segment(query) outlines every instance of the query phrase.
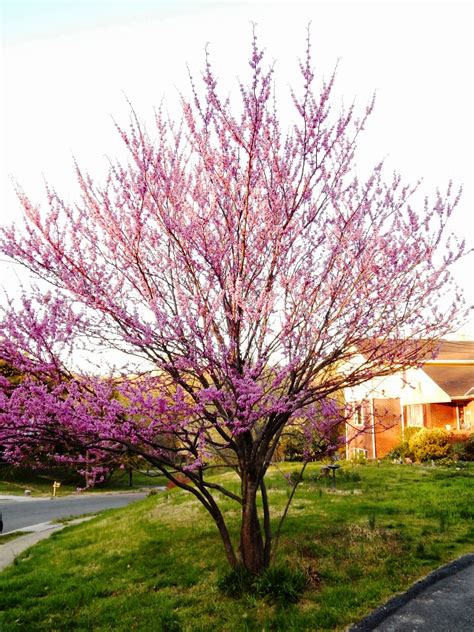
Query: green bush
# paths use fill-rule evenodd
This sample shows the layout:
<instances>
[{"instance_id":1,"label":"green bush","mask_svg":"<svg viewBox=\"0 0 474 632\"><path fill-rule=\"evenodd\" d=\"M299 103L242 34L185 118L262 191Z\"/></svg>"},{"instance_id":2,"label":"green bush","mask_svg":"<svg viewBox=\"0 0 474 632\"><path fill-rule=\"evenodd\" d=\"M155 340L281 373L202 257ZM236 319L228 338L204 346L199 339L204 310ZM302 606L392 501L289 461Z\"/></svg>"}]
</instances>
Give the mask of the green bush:
<instances>
[{"instance_id":1,"label":"green bush","mask_svg":"<svg viewBox=\"0 0 474 632\"><path fill-rule=\"evenodd\" d=\"M337 444L337 436L329 437L320 436L315 432L310 439L296 426L291 426L290 431L282 436L279 442L277 452L278 458L287 461L296 462L300 462L308 459L313 461L322 459L335 453L335 449L330 446Z\"/></svg>"},{"instance_id":2,"label":"green bush","mask_svg":"<svg viewBox=\"0 0 474 632\"><path fill-rule=\"evenodd\" d=\"M452 445L451 450L454 457L462 461L474 461L474 434L472 434L463 440L455 440Z\"/></svg>"},{"instance_id":3,"label":"green bush","mask_svg":"<svg viewBox=\"0 0 474 632\"><path fill-rule=\"evenodd\" d=\"M441 459L447 457L451 449L450 436L446 430L437 428L431 429L423 428L409 439L409 448L417 461L422 462L433 459Z\"/></svg>"},{"instance_id":4,"label":"green bush","mask_svg":"<svg viewBox=\"0 0 474 632\"><path fill-rule=\"evenodd\" d=\"M352 471L346 468L340 468L336 474L336 478L341 481L354 482L360 482L361 478L360 474L356 471Z\"/></svg>"},{"instance_id":5,"label":"green bush","mask_svg":"<svg viewBox=\"0 0 474 632\"><path fill-rule=\"evenodd\" d=\"M410 447L410 441L414 436L420 432L420 428L416 427L406 427L403 434L400 437L399 443L387 453L386 458L390 460L396 460L401 459L403 460L407 458L414 459L414 455Z\"/></svg>"},{"instance_id":6,"label":"green bush","mask_svg":"<svg viewBox=\"0 0 474 632\"><path fill-rule=\"evenodd\" d=\"M404 428L403 437L404 441L408 442L421 431L421 427L408 426Z\"/></svg>"},{"instance_id":7,"label":"green bush","mask_svg":"<svg viewBox=\"0 0 474 632\"><path fill-rule=\"evenodd\" d=\"M465 464L456 459L451 456L448 456L443 458L437 459L436 464L440 466L451 467L455 466L459 469L465 467Z\"/></svg>"},{"instance_id":8,"label":"green bush","mask_svg":"<svg viewBox=\"0 0 474 632\"><path fill-rule=\"evenodd\" d=\"M362 454L353 454L350 458L350 462L353 464L362 465L366 465L367 463L367 457Z\"/></svg>"}]
</instances>

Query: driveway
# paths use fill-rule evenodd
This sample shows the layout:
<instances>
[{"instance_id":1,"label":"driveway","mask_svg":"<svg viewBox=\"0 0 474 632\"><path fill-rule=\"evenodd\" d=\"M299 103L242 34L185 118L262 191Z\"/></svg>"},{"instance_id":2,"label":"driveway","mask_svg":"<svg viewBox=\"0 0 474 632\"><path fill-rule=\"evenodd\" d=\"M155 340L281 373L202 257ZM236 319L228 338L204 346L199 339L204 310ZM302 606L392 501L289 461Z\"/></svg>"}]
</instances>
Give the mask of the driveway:
<instances>
[{"instance_id":1,"label":"driveway","mask_svg":"<svg viewBox=\"0 0 474 632\"><path fill-rule=\"evenodd\" d=\"M143 492L133 493L98 493L51 498L38 498L10 496L0 496L0 512L3 516L3 534L54 520L89 513L96 513L106 509L123 507L133 502L143 499L147 494Z\"/></svg>"}]
</instances>

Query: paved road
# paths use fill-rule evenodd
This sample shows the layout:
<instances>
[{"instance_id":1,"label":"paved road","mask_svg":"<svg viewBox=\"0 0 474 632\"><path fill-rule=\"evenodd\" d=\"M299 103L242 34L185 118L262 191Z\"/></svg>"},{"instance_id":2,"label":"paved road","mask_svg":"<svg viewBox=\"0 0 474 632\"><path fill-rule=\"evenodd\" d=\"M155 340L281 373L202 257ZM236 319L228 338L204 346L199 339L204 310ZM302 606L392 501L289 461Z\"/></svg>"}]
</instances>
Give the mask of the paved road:
<instances>
[{"instance_id":1,"label":"paved road","mask_svg":"<svg viewBox=\"0 0 474 632\"><path fill-rule=\"evenodd\" d=\"M406 593L395 597L362 621L350 628L350 632L474 632L474 554L468 554L428 575L427 577L413 585Z\"/></svg>"},{"instance_id":2,"label":"paved road","mask_svg":"<svg viewBox=\"0 0 474 632\"><path fill-rule=\"evenodd\" d=\"M452 576L439 581L402 607L374 629L381 632L472 632L474 628L474 565L471 565Z\"/></svg>"},{"instance_id":3,"label":"paved road","mask_svg":"<svg viewBox=\"0 0 474 632\"><path fill-rule=\"evenodd\" d=\"M135 492L137 493L103 494L92 494L62 497L54 499L43 499L11 496L8 500L5 496L0 497L0 512L3 516L3 533L4 533L61 518L89 513L95 513L105 509L123 507L145 497L147 493Z\"/></svg>"}]
</instances>

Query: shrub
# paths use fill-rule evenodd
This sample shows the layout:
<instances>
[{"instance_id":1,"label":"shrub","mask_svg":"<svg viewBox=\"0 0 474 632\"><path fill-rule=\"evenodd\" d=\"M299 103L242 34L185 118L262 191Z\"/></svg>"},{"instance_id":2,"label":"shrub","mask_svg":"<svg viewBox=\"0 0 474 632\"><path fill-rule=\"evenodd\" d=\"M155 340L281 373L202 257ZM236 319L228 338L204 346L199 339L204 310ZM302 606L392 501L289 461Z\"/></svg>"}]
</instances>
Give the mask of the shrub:
<instances>
[{"instance_id":1,"label":"shrub","mask_svg":"<svg viewBox=\"0 0 474 632\"><path fill-rule=\"evenodd\" d=\"M449 433L445 430L437 428L431 429L423 428L409 439L409 449L413 452L414 458L418 461L423 462L432 459L440 459L448 456L451 447Z\"/></svg>"},{"instance_id":2,"label":"shrub","mask_svg":"<svg viewBox=\"0 0 474 632\"><path fill-rule=\"evenodd\" d=\"M403 440L409 443L411 439L419 433L422 429L418 427L410 426L406 427L405 427L403 434Z\"/></svg>"},{"instance_id":3,"label":"shrub","mask_svg":"<svg viewBox=\"0 0 474 632\"><path fill-rule=\"evenodd\" d=\"M365 465L367 464L367 458L364 454L360 453L361 454L358 453L354 454L350 457L350 461L352 464Z\"/></svg>"},{"instance_id":4,"label":"shrub","mask_svg":"<svg viewBox=\"0 0 474 632\"><path fill-rule=\"evenodd\" d=\"M280 440L278 446L279 452L285 461L302 461L306 442L303 433L299 432L285 434Z\"/></svg>"},{"instance_id":5,"label":"shrub","mask_svg":"<svg viewBox=\"0 0 474 632\"><path fill-rule=\"evenodd\" d=\"M282 460L295 462L300 462L306 460L314 461L338 453L335 447L338 443L337 434L333 437L327 437L320 436L315 431L310 438L300 429L296 426L292 426L289 431L282 436L278 444L276 460Z\"/></svg>"},{"instance_id":6,"label":"shrub","mask_svg":"<svg viewBox=\"0 0 474 632\"><path fill-rule=\"evenodd\" d=\"M399 443L387 453L385 458L391 461L394 460L404 459L409 456L409 452L408 441L402 441Z\"/></svg>"},{"instance_id":7,"label":"shrub","mask_svg":"<svg viewBox=\"0 0 474 632\"><path fill-rule=\"evenodd\" d=\"M407 427L404 431L403 435L400 436L400 441L391 451L387 453L386 458L390 460L399 459L403 460L407 458L414 459L414 455L410 447L410 441L415 435L419 433L420 428L414 427Z\"/></svg>"},{"instance_id":8,"label":"shrub","mask_svg":"<svg viewBox=\"0 0 474 632\"><path fill-rule=\"evenodd\" d=\"M455 434L453 437L454 440L451 447L451 451L454 457L462 461L474 461L474 434L472 434L464 438L457 437Z\"/></svg>"},{"instance_id":9,"label":"shrub","mask_svg":"<svg viewBox=\"0 0 474 632\"><path fill-rule=\"evenodd\" d=\"M354 482L360 482L361 478L360 474L356 471L352 471L346 468L342 468L337 471L336 477L341 481Z\"/></svg>"},{"instance_id":10,"label":"shrub","mask_svg":"<svg viewBox=\"0 0 474 632\"><path fill-rule=\"evenodd\" d=\"M460 466L460 461L456 459L451 456L446 456L448 457L441 458L436 461L437 465L441 466L450 467L455 466L459 468L464 466Z\"/></svg>"}]
</instances>

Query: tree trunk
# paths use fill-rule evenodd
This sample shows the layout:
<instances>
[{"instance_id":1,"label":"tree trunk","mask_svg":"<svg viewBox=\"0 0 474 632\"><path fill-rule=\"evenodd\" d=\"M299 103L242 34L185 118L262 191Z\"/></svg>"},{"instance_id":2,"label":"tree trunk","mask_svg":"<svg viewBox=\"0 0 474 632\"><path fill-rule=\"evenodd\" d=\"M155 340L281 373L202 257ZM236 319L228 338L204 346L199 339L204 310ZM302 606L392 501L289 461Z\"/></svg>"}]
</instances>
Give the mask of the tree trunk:
<instances>
[{"instance_id":1,"label":"tree trunk","mask_svg":"<svg viewBox=\"0 0 474 632\"><path fill-rule=\"evenodd\" d=\"M264 549L261 529L257 513L256 498L258 486L254 481L243 480L243 497L242 520L240 540L240 553L243 566L251 573L257 575L261 574L265 568Z\"/></svg>"},{"instance_id":2,"label":"tree trunk","mask_svg":"<svg viewBox=\"0 0 474 632\"><path fill-rule=\"evenodd\" d=\"M224 545L227 559L231 567L234 569L238 566L238 563L227 528L224 521L221 516L215 516L212 514L219 531Z\"/></svg>"}]
</instances>

